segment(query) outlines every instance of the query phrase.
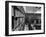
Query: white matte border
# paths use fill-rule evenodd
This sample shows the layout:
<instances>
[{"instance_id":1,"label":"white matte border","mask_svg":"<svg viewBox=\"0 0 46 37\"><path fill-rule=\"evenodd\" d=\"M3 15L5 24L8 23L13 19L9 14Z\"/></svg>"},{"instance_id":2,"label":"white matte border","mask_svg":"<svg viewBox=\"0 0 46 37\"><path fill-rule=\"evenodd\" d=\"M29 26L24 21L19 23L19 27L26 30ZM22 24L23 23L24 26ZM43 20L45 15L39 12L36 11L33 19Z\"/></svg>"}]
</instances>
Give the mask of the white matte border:
<instances>
[{"instance_id":1,"label":"white matte border","mask_svg":"<svg viewBox=\"0 0 46 37\"><path fill-rule=\"evenodd\" d=\"M44 11L43 8L44 10L42 3L41 5L39 4L31 4L19 3L9 3L9 35L14 34L21 34L32 33L42 33L44 29L43 30L44 26L44 21L43 18L44 20L43 16L44 17L43 13L44 15ZM41 7L41 21L42 19L41 24L41 30L36 30L24 31L12 31L12 25L11 20L12 22L11 17L11 7L13 6L32 6L37 7L35 6L40 7Z\"/></svg>"}]
</instances>

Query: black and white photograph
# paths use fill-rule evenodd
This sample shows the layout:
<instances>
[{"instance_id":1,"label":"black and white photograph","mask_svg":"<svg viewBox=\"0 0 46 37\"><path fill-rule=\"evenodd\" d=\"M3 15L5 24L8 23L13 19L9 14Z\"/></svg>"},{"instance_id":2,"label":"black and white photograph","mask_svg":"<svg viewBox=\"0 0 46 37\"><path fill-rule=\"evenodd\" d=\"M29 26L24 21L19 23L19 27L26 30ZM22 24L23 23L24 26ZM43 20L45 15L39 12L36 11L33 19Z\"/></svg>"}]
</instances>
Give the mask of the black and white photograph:
<instances>
[{"instance_id":1,"label":"black and white photograph","mask_svg":"<svg viewBox=\"0 0 46 37\"><path fill-rule=\"evenodd\" d=\"M34 30L41 30L41 13L37 13L38 12L42 11L41 10L41 7L36 7L30 6L12 6L13 10L12 16L13 14L12 19L12 30L15 31L21 31ZM25 7L25 9L23 8ZM30 13L29 14L29 12L30 12ZM35 12L36 12L36 13L35 13Z\"/></svg>"},{"instance_id":2,"label":"black and white photograph","mask_svg":"<svg viewBox=\"0 0 46 37\"><path fill-rule=\"evenodd\" d=\"M7 16L6 22L7 26L6 24L6 34L8 35L23 34L35 34L39 33L37 34L44 33L44 25L45 27L44 22L44 3L33 3L29 2L31 3L27 2L29 3L25 2L27 3L23 2L24 3L20 2L22 3L18 2L13 2L15 1L11 2L6 2L6 15L7 13L6 18ZM8 31L8 34L7 33Z\"/></svg>"}]
</instances>

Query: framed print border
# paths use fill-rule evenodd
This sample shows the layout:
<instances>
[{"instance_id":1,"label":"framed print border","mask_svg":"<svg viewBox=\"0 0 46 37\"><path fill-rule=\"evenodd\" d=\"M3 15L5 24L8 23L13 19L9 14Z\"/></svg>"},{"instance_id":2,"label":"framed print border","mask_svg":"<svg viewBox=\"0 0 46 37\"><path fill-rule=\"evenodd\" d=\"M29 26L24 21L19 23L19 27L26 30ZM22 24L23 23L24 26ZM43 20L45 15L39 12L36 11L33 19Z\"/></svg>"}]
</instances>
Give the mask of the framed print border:
<instances>
[{"instance_id":1,"label":"framed print border","mask_svg":"<svg viewBox=\"0 0 46 37\"><path fill-rule=\"evenodd\" d=\"M45 3L35 2L27 2L17 1L5 1L5 36L13 36L24 35L29 35L40 34L45 34ZM9 22L9 4L10 2L13 3L21 3L32 4L38 4L42 5L40 4L44 5L44 20L43 18L44 22L44 32L42 33L33 33L21 34L15 34L9 35L9 24L8 26Z\"/></svg>"}]
</instances>

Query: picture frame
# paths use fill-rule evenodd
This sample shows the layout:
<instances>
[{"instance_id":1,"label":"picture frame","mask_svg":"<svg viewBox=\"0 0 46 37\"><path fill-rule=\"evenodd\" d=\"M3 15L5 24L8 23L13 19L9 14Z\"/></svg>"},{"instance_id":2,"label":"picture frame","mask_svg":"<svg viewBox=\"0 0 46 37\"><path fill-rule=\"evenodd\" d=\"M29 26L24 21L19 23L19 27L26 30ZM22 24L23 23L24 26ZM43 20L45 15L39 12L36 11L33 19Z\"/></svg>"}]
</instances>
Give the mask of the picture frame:
<instances>
[{"instance_id":1,"label":"picture frame","mask_svg":"<svg viewBox=\"0 0 46 37\"><path fill-rule=\"evenodd\" d=\"M45 34L45 3L39 3L39 2L5 1L5 34L6 36L18 36L18 35L34 35L34 34ZM18 29L16 30L15 28L18 26L19 26L18 23L16 23L16 21L17 19L21 20L21 19L24 19L21 21L21 24L22 22L25 22L23 23L24 25L22 25L22 27L19 27L22 28L22 30L21 29ZM27 30L25 30L25 27L28 26ZM34 20L33 21L30 21L28 19ZM20 13L20 12L24 12L24 13ZM40 20L40 23L39 20ZM14 21L15 21L15 24ZM30 17L32 17L30 18ZM27 19L27 18L29 18ZM29 24L29 23L31 23ZM31 24L31 26L30 25ZM23 8L24 8L24 9ZM32 18L32 19L31 18ZM19 21L20 22L20 21ZM36 21L36 22L35 21ZM26 25L25 25L26 24ZM28 25L27 24L28 24ZM17 26L16 25L17 25ZM30 27L31 27L31 28ZM33 27L33 28L32 27ZM32 29L31 29L32 28Z\"/></svg>"}]
</instances>

